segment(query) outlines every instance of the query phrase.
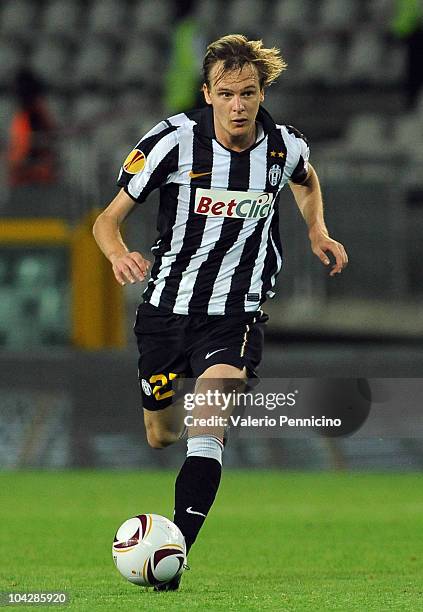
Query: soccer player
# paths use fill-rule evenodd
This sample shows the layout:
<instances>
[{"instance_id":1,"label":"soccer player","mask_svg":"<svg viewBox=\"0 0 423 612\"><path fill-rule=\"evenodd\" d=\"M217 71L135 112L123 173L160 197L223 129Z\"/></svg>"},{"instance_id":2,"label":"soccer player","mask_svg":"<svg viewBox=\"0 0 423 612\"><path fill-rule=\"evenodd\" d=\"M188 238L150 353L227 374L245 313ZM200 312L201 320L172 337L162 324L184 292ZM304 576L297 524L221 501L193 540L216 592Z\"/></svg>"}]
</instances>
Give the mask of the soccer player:
<instances>
[{"instance_id":1,"label":"soccer player","mask_svg":"<svg viewBox=\"0 0 423 612\"><path fill-rule=\"evenodd\" d=\"M329 253L335 258L329 275L339 274L348 263L344 247L330 237L324 221L322 197L316 172L308 161L309 148L305 137L291 125L277 125L262 106L265 90L287 67L277 48L263 48L262 41L251 41L241 35L227 35L209 45L203 63L205 108L167 118L148 132L124 161L118 180L121 191L96 220L93 232L99 246L111 263L116 280L122 285L146 279L150 263L137 251L129 251L118 229L133 207L143 202L154 189L160 188L160 203L157 222L158 236L151 249L155 259L136 319L135 328L139 352L139 377L147 439L152 448L163 448L179 439L184 431L183 408L173 398L172 381L183 376L197 379L196 390L224 388L228 381L241 385L253 376L261 358L264 325L268 317L260 309L267 297L274 297L273 288L282 263L278 205L280 190L288 182L307 226L312 250L325 266L330 266ZM188 427L187 456L176 480L174 520L181 530L190 549L213 503L220 482L224 434L224 426L206 427L195 425ZM195 418L216 414L212 406L196 405L192 413ZM179 581L175 580L157 590L172 590L178 588Z\"/></svg>"}]
</instances>

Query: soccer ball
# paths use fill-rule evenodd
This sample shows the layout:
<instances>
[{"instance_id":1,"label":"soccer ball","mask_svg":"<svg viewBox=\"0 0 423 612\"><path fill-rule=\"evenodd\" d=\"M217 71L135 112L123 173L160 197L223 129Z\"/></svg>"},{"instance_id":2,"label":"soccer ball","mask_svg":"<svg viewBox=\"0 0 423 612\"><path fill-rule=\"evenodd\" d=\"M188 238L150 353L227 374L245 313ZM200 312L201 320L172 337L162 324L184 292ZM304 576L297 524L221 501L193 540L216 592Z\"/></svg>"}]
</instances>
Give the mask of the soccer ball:
<instances>
[{"instance_id":1,"label":"soccer ball","mask_svg":"<svg viewBox=\"0 0 423 612\"><path fill-rule=\"evenodd\" d=\"M118 529L114 538L112 549L113 559L117 569L128 581L140 586L154 586L158 584L168 582L183 572L186 559L186 549L184 537L179 529L173 522L162 516L154 514L142 514L126 520Z\"/></svg>"}]
</instances>

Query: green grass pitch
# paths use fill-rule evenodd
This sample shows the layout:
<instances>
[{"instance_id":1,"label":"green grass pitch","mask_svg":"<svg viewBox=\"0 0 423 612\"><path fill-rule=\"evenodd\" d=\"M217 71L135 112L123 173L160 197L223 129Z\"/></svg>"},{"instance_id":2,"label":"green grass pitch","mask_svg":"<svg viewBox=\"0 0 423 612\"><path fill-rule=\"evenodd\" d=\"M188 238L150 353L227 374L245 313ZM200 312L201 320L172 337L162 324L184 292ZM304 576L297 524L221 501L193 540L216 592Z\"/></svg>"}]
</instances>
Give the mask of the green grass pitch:
<instances>
[{"instance_id":1,"label":"green grass pitch","mask_svg":"<svg viewBox=\"0 0 423 612\"><path fill-rule=\"evenodd\" d=\"M227 470L224 474L219 495L189 559L191 570L185 572L180 591L176 593L158 593L128 584L113 567L111 545L114 532L122 521L137 513L152 512L172 516L174 474L167 472L0 472L0 514L1 536L0 591L69 591L72 602L65 609L91 611L227 610L352 611L423 611L423 488L421 474L295 473ZM21 610L34 607L15 606Z\"/></svg>"}]
</instances>

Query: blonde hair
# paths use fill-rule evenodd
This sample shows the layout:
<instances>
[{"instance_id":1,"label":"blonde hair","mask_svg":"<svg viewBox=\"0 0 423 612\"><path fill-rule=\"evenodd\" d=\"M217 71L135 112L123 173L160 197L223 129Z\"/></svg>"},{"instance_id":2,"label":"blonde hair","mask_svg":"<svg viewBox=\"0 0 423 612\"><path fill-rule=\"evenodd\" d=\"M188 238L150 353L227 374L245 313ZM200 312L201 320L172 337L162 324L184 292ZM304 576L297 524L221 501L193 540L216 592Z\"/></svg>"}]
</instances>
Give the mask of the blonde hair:
<instances>
[{"instance_id":1,"label":"blonde hair","mask_svg":"<svg viewBox=\"0 0 423 612\"><path fill-rule=\"evenodd\" d=\"M203 63L203 72L204 82L210 90L210 74L213 67L218 61L223 61L222 71L218 78L218 80L222 77L225 72L236 69L241 70L245 64L251 64L255 65L258 71L260 87L263 88L268 86L279 77L279 76L288 66L280 54L280 50L274 47L270 48L264 48L262 40L248 40L246 36L239 34L231 34L222 37L210 44L207 48Z\"/></svg>"}]
</instances>

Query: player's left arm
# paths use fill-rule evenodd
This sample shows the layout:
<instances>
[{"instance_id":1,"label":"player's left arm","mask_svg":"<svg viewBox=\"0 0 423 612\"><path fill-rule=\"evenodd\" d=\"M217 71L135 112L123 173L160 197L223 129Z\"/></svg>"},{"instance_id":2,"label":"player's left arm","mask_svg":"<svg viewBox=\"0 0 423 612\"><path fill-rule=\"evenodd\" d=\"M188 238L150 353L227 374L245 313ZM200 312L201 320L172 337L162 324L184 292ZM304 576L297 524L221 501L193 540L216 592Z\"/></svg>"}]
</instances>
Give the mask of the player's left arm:
<instances>
[{"instance_id":1,"label":"player's left arm","mask_svg":"<svg viewBox=\"0 0 423 612\"><path fill-rule=\"evenodd\" d=\"M348 257L345 249L343 245L330 237L324 220L323 203L321 191L318 176L311 164L308 164L308 172L304 181L299 184L292 181L288 182L298 207L306 223L313 253L321 260L324 265L328 266L331 263L326 253L330 252L334 256L335 261L330 272L331 277L340 272L348 265Z\"/></svg>"}]
</instances>

